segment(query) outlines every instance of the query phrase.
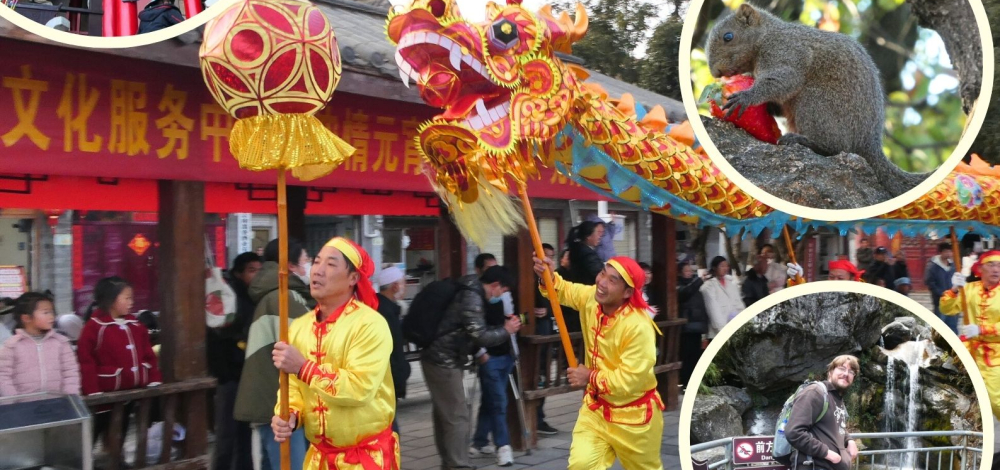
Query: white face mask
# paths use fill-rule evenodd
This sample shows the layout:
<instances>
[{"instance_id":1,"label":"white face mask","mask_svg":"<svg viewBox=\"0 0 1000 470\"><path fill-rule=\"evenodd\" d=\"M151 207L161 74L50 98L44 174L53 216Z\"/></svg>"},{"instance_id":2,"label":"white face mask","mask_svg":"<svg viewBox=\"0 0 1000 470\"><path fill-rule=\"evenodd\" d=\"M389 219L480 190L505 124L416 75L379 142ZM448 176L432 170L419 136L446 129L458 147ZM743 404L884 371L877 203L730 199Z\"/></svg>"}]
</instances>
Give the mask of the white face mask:
<instances>
[{"instance_id":1,"label":"white face mask","mask_svg":"<svg viewBox=\"0 0 1000 470\"><path fill-rule=\"evenodd\" d=\"M294 273L308 286L311 281L310 279L311 269L312 262L308 262L303 265L304 274Z\"/></svg>"}]
</instances>

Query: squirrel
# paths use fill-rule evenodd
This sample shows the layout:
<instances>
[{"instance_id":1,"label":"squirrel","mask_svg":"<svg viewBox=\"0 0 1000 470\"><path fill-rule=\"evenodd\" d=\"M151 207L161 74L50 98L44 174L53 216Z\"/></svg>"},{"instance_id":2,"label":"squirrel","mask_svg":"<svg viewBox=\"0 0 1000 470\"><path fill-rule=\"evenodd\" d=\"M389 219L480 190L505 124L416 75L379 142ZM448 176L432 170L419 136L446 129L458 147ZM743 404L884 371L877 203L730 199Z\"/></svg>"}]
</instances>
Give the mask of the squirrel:
<instances>
[{"instance_id":1,"label":"squirrel","mask_svg":"<svg viewBox=\"0 0 1000 470\"><path fill-rule=\"evenodd\" d=\"M767 103L770 113L786 117L789 132L779 138L778 145L800 144L821 155L830 156L845 152L857 154L866 160L878 182L894 197L911 189L930 175L906 172L889 161L882 149L882 135L885 122L885 105L880 73L867 51L855 40L841 33L818 30L801 24L787 22L743 2L737 11L717 23L708 36L706 49L710 71L714 77L730 76L752 72L756 82L749 89L732 94L724 106L728 116L734 112L741 114L746 107Z\"/></svg>"}]
</instances>

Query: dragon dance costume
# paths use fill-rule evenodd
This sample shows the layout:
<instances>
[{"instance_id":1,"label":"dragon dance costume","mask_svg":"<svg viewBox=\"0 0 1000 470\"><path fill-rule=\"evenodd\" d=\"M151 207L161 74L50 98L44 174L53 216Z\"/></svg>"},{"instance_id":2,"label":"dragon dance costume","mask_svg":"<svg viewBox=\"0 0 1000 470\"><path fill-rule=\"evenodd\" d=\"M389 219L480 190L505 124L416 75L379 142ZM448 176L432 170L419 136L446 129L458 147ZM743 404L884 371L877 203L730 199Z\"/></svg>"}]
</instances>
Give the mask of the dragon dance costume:
<instances>
[{"instance_id":1,"label":"dragon dance costume","mask_svg":"<svg viewBox=\"0 0 1000 470\"><path fill-rule=\"evenodd\" d=\"M662 411L665 407L656 389L657 383L654 371L656 356L656 328L648 314L649 307L640 295L645 274L635 261L625 257L616 257L607 261L633 289L633 296L615 312L607 315L595 299L596 287L571 283L554 274L560 304L579 310L585 345L585 363L591 372L573 435L568 468L572 470L611 467L616 456L626 469L662 469L660 450L663 427Z\"/></svg>"},{"instance_id":2,"label":"dragon dance costume","mask_svg":"<svg viewBox=\"0 0 1000 470\"><path fill-rule=\"evenodd\" d=\"M360 279L353 298L322 321L318 320L319 310L299 318L290 325L290 343L308 359L296 376L290 376L289 401L291 412L297 414L311 444L303 465L304 470L398 470L400 458L398 436L391 429L396 403L392 378L389 372L389 360L393 345L388 325L377 311L377 299L368 279L374 271L373 263L365 252L351 241L337 237L326 244L341 251L357 268Z\"/></svg>"}]
</instances>

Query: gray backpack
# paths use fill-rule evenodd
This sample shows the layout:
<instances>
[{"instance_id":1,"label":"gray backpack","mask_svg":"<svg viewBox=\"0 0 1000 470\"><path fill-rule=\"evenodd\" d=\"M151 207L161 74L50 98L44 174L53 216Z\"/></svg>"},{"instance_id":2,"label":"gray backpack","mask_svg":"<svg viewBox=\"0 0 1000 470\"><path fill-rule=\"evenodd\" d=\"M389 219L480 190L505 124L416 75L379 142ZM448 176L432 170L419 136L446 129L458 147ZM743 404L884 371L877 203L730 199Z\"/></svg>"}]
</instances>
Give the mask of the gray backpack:
<instances>
[{"instance_id":1,"label":"gray backpack","mask_svg":"<svg viewBox=\"0 0 1000 470\"><path fill-rule=\"evenodd\" d=\"M819 423L828 411L829 406L828 391L826 387L822 382L812 381L807 381L800 385L797 389L785 402L776 423L772 454L775 459L783 458L789 455L794 451L787 439L785 435L785 431L792 408L793 402L809 385L820 384L822 388L824 400L822 410L812 424Z\"/></svg>"}]
</instances>

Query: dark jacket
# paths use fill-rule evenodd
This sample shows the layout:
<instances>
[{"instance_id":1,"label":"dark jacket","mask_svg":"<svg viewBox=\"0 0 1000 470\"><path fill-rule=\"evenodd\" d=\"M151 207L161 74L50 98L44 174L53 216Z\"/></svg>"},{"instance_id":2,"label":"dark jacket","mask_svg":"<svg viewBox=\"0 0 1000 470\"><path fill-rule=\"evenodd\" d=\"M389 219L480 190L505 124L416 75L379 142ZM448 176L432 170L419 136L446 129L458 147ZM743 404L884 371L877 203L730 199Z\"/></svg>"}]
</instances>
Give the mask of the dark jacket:
<instances>
[{"instance_id":1,"label":"dark jacket","mask_svg":"<svg viewBox=\"0 0 1000 470\"><path fill-rule=\"evenodd\" d=\"M438 338L428 347L421 350L421 359L444 368L460 368L469 363L470 357L478 348L494 346L510 339L509 333L502 327L487 327L485 319L484 305L486 302L485 293L481 283L476 275L468 275L458 279L466 288L460 290L445 312L438 327Z\"/></svg>"},{"instance_id":2,"label":"dark jacket","mask_svg":"<svg viewBox=\"0 0 1000 470\"><path fill-rule=\"evenodd\" d=\"M385 319L389 326L393 342L393 348L390 358L390 369L393 380L396 398L405 398L406 392L406 383L411 373L411 368L409 363L406 359L403 351L404 343L402 335L400 318L401 314L401 309L397 303L378 292L378 311Z\"/></svg>"},{"instance_id":3,"label":"dark jacket","mask_svg":"<svg viewBox=\"0 0 1000 470\"><path fill-rule=\"evenodd\" d=\"M848 470L852 465L847 447L850 437L846 430L847 411L840 394L830 382L824 381L818 384L806 387L794 401L785 431L788 441L794 449L799 451L798 462L806 460L805 456L811 456L817 467L833 470ZM823 386L828 394L828 411L818 423L813 424L822 411L824 400ZM825 458L828 449L840 454L842 459L839 464L834 464Z\"/></svg>"},{"instance_id":4,"label":"dark jacket","mask_svg":"<svg viewBox=\"0 0 1000 470\"><path fill-rule=\"evenodd\" d=\"M696 333L707 333L708 329L708 321L707 312L703 297L700 289L704 281L699 277L696 276L689 278L678 277L678 286L677 288L680 311L680 317L689 320L683 327L683 332Z\"/></svg>"},{"instance_id":5,"label":"dark jacket","mask_svg":"<svg viewBox=\"0 0 1000 470\"><path fill-rule=\"evenodd\" d=\"M507 317L504 313L504 307L502 302L493 304L487 302L484 306L486 325L489 327L503 327ZM492 357L507 355L511 353L511 343L508 341L487 348L487 353Z\"/></svg>"},{"instance_id":6,"label":"dark jacket","mask_svg":"<svg viewBox=\"0 0 1000 470\"><path fill-rule=\"evenodd\" d=\"M865 248L859 248L856 253L856 257L858 262L857 266L859 270L868 270L872 263L874 263L874 252L872 248L869 247Z\"/></svg>"},{"instance_id":7,"label":"dark jacket","mask_svg":"<svg viewBox=\"0 0 1000 470\"><path fill-rule=\"evenodd\" d=\"M896 277L893 271L893 266L883 261L875 261L864 274L865 281L872 284L876 284L879 279L883 280L886 288L893 290L895 289L894 284Z\"/></svg>"},{"instance_id":8,"label":"dark jacket","mask_svg":"<svg viewBox=\"0 0 1000 470\"><path fill-rule=\"evenodd\" d=\"M264 263L249 287L248 292L252 301L256 303L253 320L249 330L244 371L241 377L234 409L234 419L251 423L270 423L277 398L279 371L274 367L272 357L273 346L278 340L279 320L278 263L269 261ZM288 282L288 304L289 322L315 308L315 301L311 298L308 286L297 276L289 275Z\"/></svg>"},{"instance_id":9,"label":"dark jacket","mask_svg":"<svg viewBox=\"0 0 1000 470\"><path fill-rule=\"evenodd\" d=\"M597 276L604 268L605 264L595 250L584 243L580 242L573 244L570 248L570 276L567 280L576 283L586 285L595 285Z\"/></svg>"},{"instance_id":10,"label":"dark jacket","mask_svg":"<svg viewBox=\"0 0 1000 470\"><path fill-rule=\"evenodd\" d=\"M903 260L898 260L892 265L894 280L899 279L905 277L910 278L908 267L908 264Z\"/></svg>"},{"instance_id":11,"label":"dark jacket","mask_svg":"<svg viewBox=\"0 0 1000 470\"><path fill-rule=\"evenodd\" d=\"M241 342L245 348L250 325L253 318L255 305L249 294L249 286L237 277L226 280L236 295L237 303L236 314L232 324L222 328L208 328L206 332L206 343L207 363L209 372L212 376L217 378L220 384L239 380L243 368L245 357L245 350L239 346Z\"/></svg>"},{"instance_id":12,"label":"dark jacket","mask_svg":"<svg viewBox=\"0 0 1000 470\"><path fill-rule=\"evenodd\" d=\"M940 315L939 302L945 291L951 289L952 285L951 279L954 274L955 270L954 266L947 264L941 260L940 256L934 256L928 264L925 273L924 282L930 291L935 314Z\"/></svg>"},{"instance_id":13,"label":"dark jacket","mask_svg":"<svg viewBox=\"0 0 1000 470\"><path fill-rule=\"evenodd\" d=\"M171 3L163 0L150 2L138 15L139 21L138 34L148 33L160 30L181 22L185 20L184 16L178 8Z\"/></svg>"},{"instance_id":14,"label":"dark jacket","mask_svg":"<svg viewBox=\"0 0 1000 470\"><path fill-rule=\"evenodd\" d=\"M755 302L764 298L769 294L769 288L768 281L765 275L759 274L752 268L747 271L747 275L741 287L741 294L744 304L748 307Z\"/></svg>"}]
</instances>

